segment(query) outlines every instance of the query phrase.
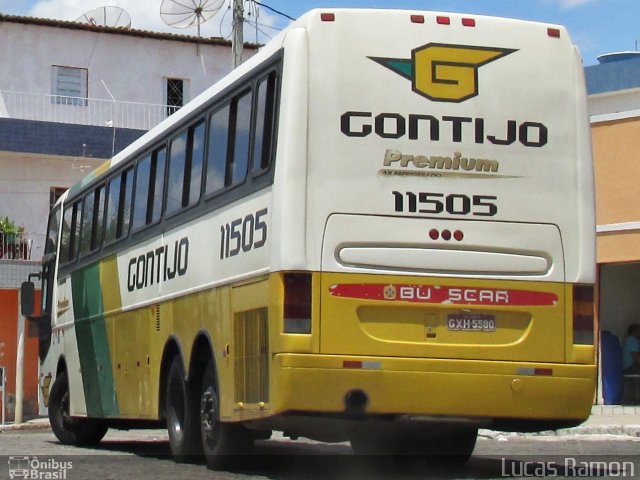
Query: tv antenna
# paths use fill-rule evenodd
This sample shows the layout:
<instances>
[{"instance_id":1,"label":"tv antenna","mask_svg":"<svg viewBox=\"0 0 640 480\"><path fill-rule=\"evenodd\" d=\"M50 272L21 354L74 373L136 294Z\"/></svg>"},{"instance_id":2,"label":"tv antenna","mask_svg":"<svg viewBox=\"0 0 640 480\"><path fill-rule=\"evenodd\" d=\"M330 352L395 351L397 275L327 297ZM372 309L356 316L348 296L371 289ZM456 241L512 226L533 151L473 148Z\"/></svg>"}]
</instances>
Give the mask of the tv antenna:
<instances>
[{"instance_id":1,"label":"tv antenna","mask_svg":"<svg viewBox=\"0 0 640 480\"><path fill-rule=\"evenodd\" d=\"M75 20L77 22L95 26L112 27L126 28L127 29L131 27L131 18L128 12L119 7L113 6L103 6L90 10Z\"/></svg>"},{"instance_id":2,"label":"tv antenna","mask_svg":"<svg viewBox=\"0 0 640 480\"><path fill-rule=\"evenodd\" d=\"M170 27L183 29L188 28L197 27L197 35L200 39L200 26L214 16L222 7L226 0L163 0L160 9L160 15L164 23Z\"/></svg>"}]
</instances>

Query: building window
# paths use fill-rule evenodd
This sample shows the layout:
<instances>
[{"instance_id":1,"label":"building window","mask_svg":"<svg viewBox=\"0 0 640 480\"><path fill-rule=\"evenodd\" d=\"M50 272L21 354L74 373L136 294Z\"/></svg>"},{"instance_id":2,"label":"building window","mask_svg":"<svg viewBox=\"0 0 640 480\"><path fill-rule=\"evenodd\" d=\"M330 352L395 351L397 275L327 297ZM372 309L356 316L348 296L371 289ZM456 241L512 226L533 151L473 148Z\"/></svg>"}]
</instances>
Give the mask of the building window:
<instances>
[{"instance_id":1,"label":"building window","mask_svg":"<svg viewBox=\"0 0 640 480\"><path fill-rule=\"evenodd\" d=\"M49 205L50 211L54 206L58 199L67 191L67 187L50 187L50 192Z\"/></svg>"},{"instance_id":2,"label":"building window","mask_svg":"<svg viewBox=\"0 0 640 480\"><path fill-rule=\"evenodd\" d=\"M167 116L171 115L184 105L185 95L185 81L182 79L166 78L166 88L165 90L167 110Z\"/></svg>"},{"instance_id":3,"label":"building window","mask_svg":"<svg viewBox=\"0 0 640 480\"><path fill-rule=\"evenodd\" d=\"M52 80L52 92L53 96L52 103L67 105L86 106L88 95L88 69L58 66L53 66L52 71L53 75Z\"/></svg>"}]
</instances>

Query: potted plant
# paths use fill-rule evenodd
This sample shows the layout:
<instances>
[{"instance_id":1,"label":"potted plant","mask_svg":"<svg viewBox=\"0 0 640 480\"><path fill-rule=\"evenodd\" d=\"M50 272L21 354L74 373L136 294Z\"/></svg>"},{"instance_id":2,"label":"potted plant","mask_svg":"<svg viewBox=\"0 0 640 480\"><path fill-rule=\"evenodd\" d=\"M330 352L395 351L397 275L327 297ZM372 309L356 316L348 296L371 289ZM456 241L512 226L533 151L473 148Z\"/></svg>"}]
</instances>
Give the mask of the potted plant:
<instances>
[{"instance_id":1,"label":"potted plant","mask_svg":"<svg viewBox=\"0 0 640 480\"><path fill-rule=\"evenodd\" d=\"M12 220L5 216L4 218L0 218L0 258L19 258L21 257L24 229L22 226L18 227Z\"/></svg>"}]
</instances>

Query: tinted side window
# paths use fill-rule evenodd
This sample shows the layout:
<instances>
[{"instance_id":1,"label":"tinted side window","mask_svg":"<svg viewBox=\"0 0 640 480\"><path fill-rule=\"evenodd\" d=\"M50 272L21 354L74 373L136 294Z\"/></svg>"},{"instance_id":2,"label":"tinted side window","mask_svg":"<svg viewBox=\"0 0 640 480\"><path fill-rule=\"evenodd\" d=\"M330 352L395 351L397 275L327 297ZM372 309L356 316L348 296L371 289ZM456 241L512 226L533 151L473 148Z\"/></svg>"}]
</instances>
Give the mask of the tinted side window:
<instances>
[{"instance_id":1,"label":"tinted side window","mask_svg":"<svg viewBox=\"0 0 640 480\"><path fill-rule=\"evenodd\" d=\"M233 102L234 110L234 147L231 174L231 185L243 183L246 178L249 156L251 118L251 92L247 92L238 98Z\"/></svg>"},{"instance_id":2,"label":"tinted side window","mask_svg":"<svg viewBox=\"0 0 640 480\"><path fill-rule=\"evenodd\" d=\"M276 89L276 72L271 72L268 76L260 81L257 88L255 131L252 167L252 172L258 172L268 170L271 164L272 150L272 145L274 141L274 133Z\"/></svg>"},{"instance_id":3,"label":"tinted side window","mask_svg":"<svg viewBox=\"0 0 640 480\"><path fill-rule=\"evenodd\" d=\"M105 243L109 243L121 238L128 233L131 217L131 204L133 185L133 168L130 168L110 180L106 202L107 204L106 208Z\"/></svg>"},{"instance_id":4,"label":"tinted side window","mask_svg":"<svg viewBox=\"0 0 640 480\"><path fill-rule=\"evenodd\" d=\"M189 185L188 205L193 205L199 201L201 194L202 175L205 151L205 134L206 130L204 121L190 128L191 145L192 143L191 154L191 159Z\"/></svg>"},{"instance_id":5,"label":"tinted side window","mask_svg":"<svg viewBox=\"0 0 640 480\"><path fill-rule=\"evenodd\" d=\"M64 211L62 232L61 253L61 262L64 263L72 261L77 257L79 246L79 240L82 216L81 201L77 201L72 205L67 207Z\"/></svg>"},{"instance_id":6,"label":"tinted side window","mask_svg":"<svg viewBox=\"0 0 640 480\"><path fill-rule=\"evenodd\" d=\"M207 156L207 167L205 191L206 194L211 194L224 188L225 185L229 130L229 123L230 107L228 105L213 113L210 118L209 129L209 140Z\"/></svg>"},{"instance_id":7,"label":"tinted side window","mask_svg":"<svg viewBox=\"0 0 640 480\"><path fill-rule=\"evenodd\" d=\"M197 203L200 198L205 136L205 122L200 122L172 140L170 152L167 195L166 213L172 213L180 209Z\"/></svg>"},{"instance_id":8,"label":"tinted side window","mask_svg":"<svg viewBox=\"0 0 640 480\"><path fill-rule=\"evenodd\" d=\"M137 169L133 221L133 228L137 229L145 225L157 222L160 218L162 213L162 205L164 186L164 179L166 159L166 150L164 147L155 151L138 162Z\"/></svg>"},{"instance_id":9,"label":"tinted side window","mask_svg":"<svg viewBox=\"0 0 640 480\"><path fill-rule=\"evenodd\" d=\"M95 213L94 217L95 217L94 225L91 243L91 251L95 250L100 247L102 243L104 222L105 204L105 197L106 187L103 185L98 188L95 193L95 204L94 209Z\"/></svg>"},{"instance_id":10,"label":"tinted side window","mask_svg":"<svg viewBox=\"0 0 640 480\"><path fill-rule=\"evenodd\" d=\"M184 206L185 186L185 172L187 165L187 154L188 132L186 131L171 141L168 179L167 198L167 202L166 207L167 213L175 212Z\"/></svg>"},{"instance_id":11,"label":"tinted side window","mask_svg":"<svg viewBox=\"0 0 640 480\"><path fill-rule=\"evenodd\" d=\"M91 192L85 197L83 209L80 245L80 255L85 255L91 251L91 241L94 217L94 204L95 196L93 192Z\"/></svg>"},{"instance_id":12,"label":"tinted side window","mask_svg":"<svg viewBox=\"0 0 640 480\"><path fill-rule=\"evenodd\" d=\"M45 244L45 255L55 253L57 249L58 237L58 233L60 226L60 220L61 212L59 208L51 212L49 219L47 232L47 236Z\"/></svg>"},{"instance_id":13,"label":"tinted side window","mask_svg":"<svg viewBox=\"0 0 640 480\"><path fill-rule=\"evenodd\" d=\"M153 156L151 178L151 184L152 190L150 194L150 199L148 219L147 223L155 223L160 219L162 212L162 208L164 189L166 157L166 148L162 148L154 152Z\"/></svg>"},{"instance_id":14,"label":"tinted side window","mask_svg":"<svg viewBox=\"0 0 640 480\"><path fill-rule=\"evenodd\" d=\"M149 199L149 184L151 173L151 156L147 156L138 162L136 173L136 180L135 195L133 209L133 228L136 229L146 224Z\"/></svg>"}]
</instances>

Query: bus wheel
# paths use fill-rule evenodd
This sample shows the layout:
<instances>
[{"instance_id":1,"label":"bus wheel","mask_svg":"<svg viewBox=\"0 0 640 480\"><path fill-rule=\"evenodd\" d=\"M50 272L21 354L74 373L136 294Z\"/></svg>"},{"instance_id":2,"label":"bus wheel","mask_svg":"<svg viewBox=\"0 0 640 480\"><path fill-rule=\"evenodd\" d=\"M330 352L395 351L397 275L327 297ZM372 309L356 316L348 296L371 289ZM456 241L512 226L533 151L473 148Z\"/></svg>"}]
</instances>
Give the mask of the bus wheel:
<instances>
[{"instance_id":1,"label":"bus wheel","mask_svg":"<svg viewBox=\"0 0 640 480\"><path fill-rule=\"evenodd\" d=\"M48 405L48 415L53 432L60 442L64 444L80 446L98 444L107 432L108 428L105 423L95 419L75 417L69 415L70 410L69 406L70 402L68 380L66 372L61 372L57 376L51 388Z\"/></svg>"},{"instance_id":2,"label":"bus wheel","mask_svg":"<svg viewBox=\"0 0 640 480\"><path fill-rule=\"evenodd\" d=\"M202 452L200 448L200 431L198 427L197 400L191 392L185 378L184 370L180 358L176 357L171 364L167 380L166 399L166 420L170 446L175 462L189 462L198 460L201 456Z\"/></svg>"},{"instance_id":3,"label":"bus wheel","mask_svg":"<svg viewBox=\"0 0 640 480\"><path fill-rule=\"evenodd\" d=\"M235 466L235 460L242 459L241 455L245 455L250 452L253 440L249 431L239 424L220 422L219 400L215 380L215 369L213 363L209 362L206 368L202 383L200 402L200 429L203 449L208 467L212 469L221 469Z\"/></svg>"}]
</instances>

